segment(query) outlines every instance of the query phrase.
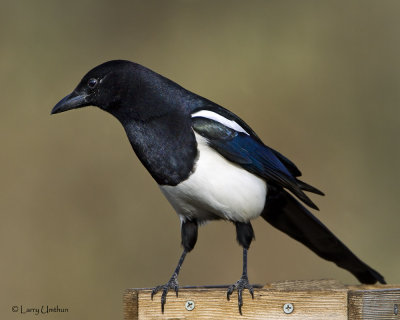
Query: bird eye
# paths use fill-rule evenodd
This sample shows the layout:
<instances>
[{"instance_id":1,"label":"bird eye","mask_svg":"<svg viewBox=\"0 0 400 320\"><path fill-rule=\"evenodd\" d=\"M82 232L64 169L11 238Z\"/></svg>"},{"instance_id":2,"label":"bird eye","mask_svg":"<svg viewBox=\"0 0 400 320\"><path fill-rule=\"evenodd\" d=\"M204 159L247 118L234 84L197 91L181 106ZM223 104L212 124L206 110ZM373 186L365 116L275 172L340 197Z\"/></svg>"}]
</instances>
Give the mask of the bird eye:
<instances>
[{"instance_id":1,"label":"bird eye","mask_svg":"<svg viewBox=\"0 0 400 320\"><path fill-rule=\"evenodd\" d=\"M96 87L98 83L98 80L96 78L92 78L90 79L89 79L88 83L88 87L92 89Z\"/></svg>"}]
</instances>

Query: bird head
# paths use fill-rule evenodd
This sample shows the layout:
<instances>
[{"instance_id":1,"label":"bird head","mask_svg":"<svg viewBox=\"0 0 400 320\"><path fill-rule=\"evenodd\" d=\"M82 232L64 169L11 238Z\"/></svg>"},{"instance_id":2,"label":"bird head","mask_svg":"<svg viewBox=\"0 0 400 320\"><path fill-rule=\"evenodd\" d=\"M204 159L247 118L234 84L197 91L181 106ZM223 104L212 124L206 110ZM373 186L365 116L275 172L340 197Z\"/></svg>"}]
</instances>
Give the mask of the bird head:
<instances>
[{"instance_id":1,"label":"bird head","mask_svg":"<svg viewBox=\"0 0 400 320\"><path fill-rule=\"evenodd\" d=\"M96 106L105 111L112 114L123 123L132 119L144 121L151 118L162 116L173 109L172 104L180 100L178 91L182 93L185 90L173 82L150 70L136 63L124 60L113 60L104 63L90 70L82 79L78 85L74 90L55 105L50 114L60 113L66 111L91 105Z\"/></svg>"},{"instance_id":2,"label":"bird head","mask_svg":"<svg viewBox=\"0 0 400 320\"><path fill-rule=\"evenodd\" d=\"M135 79L136 69L140 66L130 61L118 60L109 61L98 66L89 71L82 79L76 88L68 95L58 102L52 110L50 114L54 114L91 105L96 106L110 112L110 108L118 108L120 103L135 85Z\"/></svg>"}]
</instances>

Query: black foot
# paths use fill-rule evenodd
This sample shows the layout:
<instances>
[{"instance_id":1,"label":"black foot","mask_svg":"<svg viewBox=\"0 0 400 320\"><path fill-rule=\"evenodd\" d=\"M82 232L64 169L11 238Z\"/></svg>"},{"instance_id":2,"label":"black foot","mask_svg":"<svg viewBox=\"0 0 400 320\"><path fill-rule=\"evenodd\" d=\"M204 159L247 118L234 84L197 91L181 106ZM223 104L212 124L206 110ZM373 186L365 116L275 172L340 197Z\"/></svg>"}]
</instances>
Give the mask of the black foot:
<instances>
[{"instance_id":1,"label":"black foot","mask_svg":"<svg viewBox=\"0 0 400 320\"><path fill-rule=\"evenodd\" d=\"M238 292L238 302L239 312L242 316L242 311L241 309L243 304L242 297L242 293L244 289L248 289L253 299L254 299L254 292L253 288L249 283L248 279L246 275L242 275L242 277L234 284L229 287L227 293L227 299L230 300L230 296L236 288Z\"/></svg>"},{"instance_id":2,"label":"black foot","mask_svg":"<svg viewBox=\"0 0 400 320\"><path fill-rule=\"evenodd\" d=\"M153 300L153 296L159 292L161 290L162 290L161 301L161 308L162 314L164 311L164 306L166 302L166 297L169 290L172 289L176 292L176 297L178 297L178 293L179 287L176 274L174 274L171 278L166 284L155 287L152 291L151 295L151 299Z\"/></svg>"}]
</instances>

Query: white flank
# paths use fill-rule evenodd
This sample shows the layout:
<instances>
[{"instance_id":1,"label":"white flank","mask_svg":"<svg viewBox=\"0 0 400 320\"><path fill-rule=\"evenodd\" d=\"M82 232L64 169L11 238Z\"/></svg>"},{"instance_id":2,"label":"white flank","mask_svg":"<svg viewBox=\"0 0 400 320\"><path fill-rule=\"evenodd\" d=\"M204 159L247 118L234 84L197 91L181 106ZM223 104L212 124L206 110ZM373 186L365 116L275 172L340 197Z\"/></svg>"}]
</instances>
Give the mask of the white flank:
<instances>
[{"instance_id":1,"label":"white flank","mask_svg":"<svg viewBox=\"0 0 400 320\"><path fill-rule=\"evenodd\" d=\"M264 208L267 190L266 182L262 179L252 174L224 158L216 151L207 145L206 139L195 133L196 139L198 144L199 156L194 173L186 180L175 186L160 186L161 190L183 220L187 218L196 218L199 222L219 218L242 222L246 222L259 216Z\"/></svg>"},{"instance_id":2,"label":"white flank","mask_svg":"<svg viewBox=\"0 0 400 320\"><path fill-rule=\"evenodd\" d=\"M239 132L245 133L245 134L249 135L241 126L234 121L232 120L227 119L217 113L207 110L202 110L192 114L192 117L202 117L210 119L218 122L226 126Z\"/></svg>"}]
</instances>

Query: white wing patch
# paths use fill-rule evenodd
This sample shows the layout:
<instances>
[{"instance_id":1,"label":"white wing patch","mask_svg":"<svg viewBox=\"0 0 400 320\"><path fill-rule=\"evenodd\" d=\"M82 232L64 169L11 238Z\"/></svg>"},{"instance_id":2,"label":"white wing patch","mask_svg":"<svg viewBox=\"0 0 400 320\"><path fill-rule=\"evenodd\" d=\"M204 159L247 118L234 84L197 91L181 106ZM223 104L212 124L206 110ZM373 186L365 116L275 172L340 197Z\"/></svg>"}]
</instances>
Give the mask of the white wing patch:
<instances>
[{"instance_id":1,"label":"white wing patch","mask_svg":"<svg viewBox=\"0 0 400 320\"><path fill-rule=\"evenodd\" d=\"M218 122L224 125L225 126L235 130L246 134L249 135L241 126L234 121L226 118L215 112L207 110L202 110L192 114L192 117L202 117L210 119Z\"/></svg>"}]
</instances>

